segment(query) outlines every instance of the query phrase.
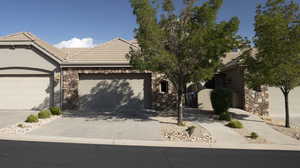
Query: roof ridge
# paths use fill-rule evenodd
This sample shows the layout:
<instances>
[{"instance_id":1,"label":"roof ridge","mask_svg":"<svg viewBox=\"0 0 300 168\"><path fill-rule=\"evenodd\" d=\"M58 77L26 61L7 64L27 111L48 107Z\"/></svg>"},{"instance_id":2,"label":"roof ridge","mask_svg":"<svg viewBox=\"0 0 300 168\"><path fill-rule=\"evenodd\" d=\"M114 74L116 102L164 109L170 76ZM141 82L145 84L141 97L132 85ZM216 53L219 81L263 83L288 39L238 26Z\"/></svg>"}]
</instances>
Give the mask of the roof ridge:
<instances>
[{"instance_id":1,"label":"roof ridge","mask_svg":"<svg viewBox=\"0 0 300 168\"><path fill-rule=\"evenodd\" d=\"M136 47L138 46L136 46L127 40L123 38L119 37L119 40L124 42L127 43L132 46Z\"/></svg>"},{"instance_id":2,"label":"roof ridge","mask_svg":"<svg viewBox=\"0 0 300 168\"><path fill-rule=\"evenodd\" d=\"M91 48L87 48L85 49L93 50L106 45L109 43L111 43L113 41L121 39L118 37L116 38L114 38L110 40L100 44L97 46L95 46ZM79 51L79 52L71 56L76 56L81 54L83 51Z\"/></svg>"},{"instance_id":3,"label":"roof ridge","mask_svg":"<svg viewBox=\"0 0 300 168\"><path fill-rule=\"evenodd\" d=\"M19 35L23 35L29 39L27 40L32 40L32 38L27 35L26 36L26 32L16 32L18 33L9 34L5 36L1 36L0 39L14 37Z\"/></svg>"},{"instance_id":4,"label":"roof ridge","mask_svg":"<svg viewBox=\"0 0 300 168\"><path fill-rule=\"evenodd\" d=\"M29 32L22 32L24 35L33 41L37 40L35 39L33 34Z\"/></svg>"},{"instance_id":5,"label":"roof ridge","mask_svg":"<svg viewBox=\"0 0 300 168\"><path fill-rule=\"evenodd\" d=\"M96 46L92 48L97 48L105 45L115 40L118 40L120 38L118 37L116 38L114 38L110 40L97 45L98 46Z\"/></svg>"}]
</instances>

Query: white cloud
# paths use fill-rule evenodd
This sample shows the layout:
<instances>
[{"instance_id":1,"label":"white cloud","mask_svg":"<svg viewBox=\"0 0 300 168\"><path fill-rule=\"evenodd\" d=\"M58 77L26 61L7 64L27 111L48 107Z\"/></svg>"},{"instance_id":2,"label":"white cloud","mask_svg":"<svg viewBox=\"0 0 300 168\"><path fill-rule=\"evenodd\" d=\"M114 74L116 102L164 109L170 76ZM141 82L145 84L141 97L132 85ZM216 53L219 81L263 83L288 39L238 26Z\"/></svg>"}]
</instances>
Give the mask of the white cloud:
<instances>
[{"instance_id":1,"label":"white cloud","mask_svg":"<svg viewBox=\"0 0 300 168\"><path fill-rule=\"evenodd\" d=\"M66 41L62 41L57 44L54 45L55 47L60 48L90 48L95 46L93 38L82 38L82 39L74 37L74 38L71 39Z\"/></svg>"}]
</instances>

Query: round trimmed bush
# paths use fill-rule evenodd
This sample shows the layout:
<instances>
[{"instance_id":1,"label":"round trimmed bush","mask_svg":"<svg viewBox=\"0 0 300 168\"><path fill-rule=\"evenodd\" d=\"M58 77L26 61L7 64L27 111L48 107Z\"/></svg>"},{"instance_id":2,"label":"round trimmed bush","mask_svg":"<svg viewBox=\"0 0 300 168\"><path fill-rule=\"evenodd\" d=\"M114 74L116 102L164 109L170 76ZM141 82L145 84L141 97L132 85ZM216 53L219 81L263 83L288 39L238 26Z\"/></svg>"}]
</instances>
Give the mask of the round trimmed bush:
<instances>
[{"instance_id":1,"label":"round trimmed bush","mask_svg":"<svg viewBox=\"0 0 300 168\"><path fill-rule=\"evenodd\" d=\"M219 115L219 120L226 121L231 121L231 117L229 113L227 112L225 112Z\"/></svg>"},{"instance_id":2,"label":"round trimmed bush","mask_svg":"<svg viewBox=\"0 0 300 168\"><path fill-rule=\"evenodd\" d=\"M33 115L29 115L25 121L25 122L30 123L35 123L39 121L39 120L37 116L32 114Z\"/></svg>"},{"instance_id":3,"label":"round trimmed bush","mask_svg":"<svg viewBox=\"0 0 300 168\"><path fill-rule=\"evenodd\" d=\"M241 122L237 120L231 120L227 125L228 127L235 128L240 128L238 129L243 128L243 126Z\"/></svg>"},{"instance_id":4,"label":"round trimmed bush","mask_svg":"<svg viewBox=\"0 0 300 168\"><path fill-rule=\"evenodd\" d=\"M40 119L44 119L52 117L51 116L51 112L48 110L44 110L38 113L38 118Z\"/></svg>"},{"instance_id":5,"label":"round trimmed bush","mask_svg":"<svg viewBox=\"0 0 300 168\"><path fill-rule=\"evenodd\" d=\"M50 110L52 115L61 115L62 113L60 108L58 107L51 107Z\"/></svg>"},{"instance_id":6,"label":"round trimmed bush","mask_svg":"<svg viewBox=\"0 0 300 168\"><path fill-rule=\"evenodd\" d=\"M211 103L215 113L219 115L223 114L221 113L226 113L232 104L232 100L233 94L231 90L229 89L223 88L219 88L221 89L216 89L211 92Z\"/></svg>"},{"instance_id":7,"label":"round trimmed bush","mask_svg":"<svg viewBox=\"0 0 300 168\"><path fill-rule=\"evenodd\" d=\"M258 138L258 134L254 132L252 132L250 136L251 139L257 139Z\"/></svg>"}]
</instances>

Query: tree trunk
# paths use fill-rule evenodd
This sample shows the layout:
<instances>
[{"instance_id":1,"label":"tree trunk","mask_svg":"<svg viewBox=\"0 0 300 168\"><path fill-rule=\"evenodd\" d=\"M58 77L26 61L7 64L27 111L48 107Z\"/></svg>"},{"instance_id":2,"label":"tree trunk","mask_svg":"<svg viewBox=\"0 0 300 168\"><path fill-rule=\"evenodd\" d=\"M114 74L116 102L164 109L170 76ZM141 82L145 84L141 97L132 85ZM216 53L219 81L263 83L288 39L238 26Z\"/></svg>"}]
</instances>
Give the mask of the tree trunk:
<instances>
[{"instance_id":1,"label":"tree trunk","mask_svg":"<svg viewBox=\"0 0 300 168\"><path fill-rule=\"evenodd\" d=\"M177 111L178 113L177 124L179 125L183 125L183 94L182 90L178 90L177 97L178 95L177 101L178 107Z\"/></svg>"},{"instance_id":2,"label":"tree trunk","mask_svg":"<svg viewBox=\"0 0 300 168\"><path fill-rule=\"evenodd\" d=\"M285 126L286 128L290 128L290 124L289 113L289 93L287 92L284 93L285 103Z\"/></svg>"}]
</instances>

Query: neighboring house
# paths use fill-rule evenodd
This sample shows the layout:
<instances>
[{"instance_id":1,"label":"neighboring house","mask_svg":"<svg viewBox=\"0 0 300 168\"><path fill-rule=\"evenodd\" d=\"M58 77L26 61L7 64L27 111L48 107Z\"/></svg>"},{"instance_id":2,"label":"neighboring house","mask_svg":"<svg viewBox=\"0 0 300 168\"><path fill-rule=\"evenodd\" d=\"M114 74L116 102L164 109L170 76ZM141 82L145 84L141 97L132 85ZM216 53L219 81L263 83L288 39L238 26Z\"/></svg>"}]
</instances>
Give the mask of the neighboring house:
<instances>
[{"instance_id":1,"label":"neighboring house","mask_svg":"<svg viewBox=\"0 0 300 168\"><path fill-rule=\"evenodd\" d=\"M227 57L225 62L225 67L216 75L212 81L214 88L222 87L229 88L234 91L234 96L233 107L243 109L249 112L257 114L262 116L281 117L285 117L285 107L284 98L282 93L280 89L272 87L262 86L253 90L248 88L246 82L244 78L245 68L241 63L240 52L234 52L227 55L230 57ZM300 86L291 91L290 96L290 100L289 104L290 108L290 113L291 117L300 115Z\"/></svg>"},{"instance_id":2,"label":"neighboring house","mask_svg":"<svg viewBox=\"0 0 300 168\"><path fill-rule=\"evenodd\" d=\"M31 33L24 32L2 37L0 37L0 92L1 96L0 109L13 110L35 110L46 108L50 106L60 106L66 109L70 109L88 111L115 111L140 108L157 108L164 109L173 107L176 97L172 93L172 88L168 80L157 74L153 74L149 72L140 72L132 69L126 56L130 49L137 47L137 41L127 41L121 38L117 38L92 48L71 48L59 49L39 39ZM234 107L240 108L260 115L275 114L284 115L283 97L278 89L264 87L253 90L247 89L244 79L244 68L240 66L238 57L241 53L237 52L228 53L226 58L223 61L225 68L219 73L210 82L206 83L206 88L228 87L234 91ZM300 110L300 103L295 102L300 100L300 89L298 88L291 93L291 113ZM201 107L209 107L209 91L204 89L202 96L198 96L198 102Z\"/></svg>"}]
</instances>

